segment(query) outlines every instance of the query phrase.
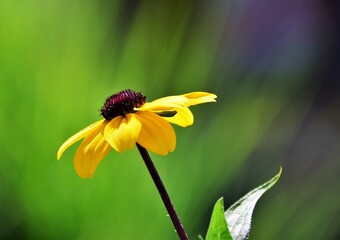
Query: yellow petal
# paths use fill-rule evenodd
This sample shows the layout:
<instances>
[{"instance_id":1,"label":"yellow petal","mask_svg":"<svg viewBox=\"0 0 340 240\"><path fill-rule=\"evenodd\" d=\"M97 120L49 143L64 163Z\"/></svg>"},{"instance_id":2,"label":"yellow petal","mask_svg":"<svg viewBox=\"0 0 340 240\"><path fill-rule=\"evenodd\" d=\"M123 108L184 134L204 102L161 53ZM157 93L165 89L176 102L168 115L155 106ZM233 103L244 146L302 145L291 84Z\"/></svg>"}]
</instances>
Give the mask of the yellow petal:
<instances>
[{"instance_id":1,"label":"yellow petal","mask_svg":"<svg viewBox=\"0 0 340 240\"><path fill-rule=\"evenodd\" d=\"M188 106L195 105L203 103L212 102L216 102L215 98L217 98L218 97L214 94L209 93L205 92L194 92L185 94L181 95L185 97L190 100L189 101L188 103L190 105Z\"/></svg>"},{"instance_id":2,"label":"yellow petal","mask_svg":"<svg viewBox=\"0 0 340 240\"><path fill-rule=\"evenodd\" d=\"M182 95L177 95L173 96L169 96L157 99L149 103L154 103L158 105L166 104L170 104L174 103L177 104L183 102L187 101L186 100Z\"/></svg>"},{"instance_id":3,"label":"yellow petal","mask_svg":"<svg viewBox=\"0 0 340 240\"><path fill-rule=\"evenodd\" d=\"M95 131L90 134L84 139L82 143L78 149L74 158L74 166L76 171L79 176L83 178L92 177L99 164L103 158L107 155L111 148L109 144L106 142L102 133L103 127L99 131Z\"/></svg>"},{"instance_id":4,"label":"yellow petal","mask_svg":"<svg viewBox=\"0 0 340 240\"><path fill-rule=\"evenodd\" d=\"M169 111L172 109L185 106L188 107L192 105L195 105L203 103L212 102L216 102L215 98L217 98L218 97L214 94L209 93L205 92L192 92L187 94L172 96L164 97L145 104L139 108L134 109L140 111L149 111L156 112Z\"/></svg>"},{"instance_id":5,"label":"yellow petal","mask_svg":"<svg viewBox=\"0 0 340 240\"><path fill-rule=\"evenodd\" d=\"M143 105L139 108L135 108L136 111L146 111L157 112L170 111L176 108L181 107L187 106L189 99L183 96L168 96L170 97L166 97L155 100L151 102L148 102Z\"/></svg>"},{"instance_id":6,"label":"yellow petal","mask_svg":"<svg viewBox=\"0 0 340 240\"><path fill-rule=\"evenodd\" d=\"M63 143L61 147L59 149L57 155L57 159L59 160L66 149L74 143L83 138L87 135L93 131L97 128L101 126L106 124L105 120L101 120L99 121L98 121L85 128L71 137Z\"/></svg>"},{"instance_id":7,"label":"yellow petal","mask_svg":"<svg viewBox=\"0 0 340 240\"><path fill-rule=\"evenodd\" d=\"M127 114L124 116L118 116L111 120L106 126L104 130L104 135L105 139L115 150L119 152L123 152L128 149L131 149L135 144L139 136L141 129L141 123L133 113L131 114Z\"/></svg>"},{"instance_id":8,"label":"yellow petal","mask_svg":"<svg viewBox=\"0 0 340 240\"><path fill-rule=\"evenodd\" d=\"M182 127L186 127L192 125L194 121L194 117L191 111L186 107L182 107L180 108L176 108L176 113L174 116L170 117L163 117L165 120L171 123L178 125Z\"/></svg>"},{"instance_id":9,"label":"yellow petal","mask_svg":"<svg viewBox=\"0 0 340 240\"><path fill-rule=\"evenodd\" d=\"M193 113L188 109L189 106L209 102L216 102L215 98L218 97L214 94L203 92L193 92L185 94L176 96L171 96L158 99L149 103L145 103L144 105L139 108L135 108L136 111L141 112L145 111L152 112L156 113L162 116L167 121L180 126L185 127L192 125L194 121Z\"/></svg>"},{"instance_id":10,"label":"yellow petal","mask_svg":"<svg viewBox=\"0 0 340 240\"><path fill-rule=\"evenodd\" d=\"M85 178L89 176L91 161L91 157L88 151L91 146L92 141L96 138L104 128L104 125L103 127L99 127L97 128L86 136L78 148L74 157L74 166L77 173L80 177Z\"/></svg>"},{"instance_id":11,"label":"yellow petal","mask_svg":"<svg viewBox=\"0 0 340 240\"><path fill-rule=\"evenodd\" d=\"M137 112L136 114L142 124L142 129L141 129L139 137L137 141L140 145L149 150L158 154L162 155L166 155L170 152L174 151L176 144L176 138L174 130L172 126L166 121L161 117L154 113L148 112Z\"/></svg>"}]
</instances>

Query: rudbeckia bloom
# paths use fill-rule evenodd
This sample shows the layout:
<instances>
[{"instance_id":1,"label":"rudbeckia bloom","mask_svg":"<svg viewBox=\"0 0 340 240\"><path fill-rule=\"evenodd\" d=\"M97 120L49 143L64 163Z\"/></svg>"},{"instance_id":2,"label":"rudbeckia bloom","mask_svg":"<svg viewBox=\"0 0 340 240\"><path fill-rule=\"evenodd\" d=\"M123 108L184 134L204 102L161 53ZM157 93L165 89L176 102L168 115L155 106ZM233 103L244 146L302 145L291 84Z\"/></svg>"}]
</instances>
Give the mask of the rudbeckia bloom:
<instances>
[{"instance_id":1,"label":"rudbeckia bloom","mask_svg":"<svg viewBox=\"0 0 340 240\"><path fill-rule=\"evenodd\" d=\"M187 107L208 102L215 102L216 95L204 92L196 92L180 95L161 98L151 102L145 102L146 97L139 92L128 90L124 90L107 98L103 106L100 111L104 119L94 123L77 133L64 142L57 152L57 159L59 160L66 149L79 140L84 138L77 151L74 157L74 163L75 169L78 175L83 178L92 177L97 167L101 161L108 153L112 148L119 152L123 152L131 148L137 143L146 149L161 155L166 155L170 152L174 151L176 144L176 138L174 130L170 123L185 127L192 125L194 121L193 113Z\"/></svg>"}]
</instances>

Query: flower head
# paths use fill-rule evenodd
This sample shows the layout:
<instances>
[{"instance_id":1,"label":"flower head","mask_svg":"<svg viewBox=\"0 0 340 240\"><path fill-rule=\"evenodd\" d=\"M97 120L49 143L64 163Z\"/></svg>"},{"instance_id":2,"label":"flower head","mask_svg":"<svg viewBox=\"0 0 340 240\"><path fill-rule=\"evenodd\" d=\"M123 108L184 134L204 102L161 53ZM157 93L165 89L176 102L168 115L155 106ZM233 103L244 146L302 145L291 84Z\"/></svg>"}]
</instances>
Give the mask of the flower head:
<instances>
[{"instance_id":1,"label":"flower head","mask_svg":"<svg viewBox=\"0 0 340 240\"><path fill-rule=\"evenodd\" d=\"M180 95L161 98L151 102L145 102L146 98L141 92L137 92L130 90L124 90L108 97L100 111L104 119L94 123L77 133L64 142L57 152L57 159L59 160L66 149L79 140L84 138L77 151L74 158L74 166L79 176L83 178L92 177L97 167L102 160L112 148L119 152L123 152L131 148L137 143L151 151L161 155L166 155L170 152L174 151L176 144L176 136L173 128L168 122L184 127L192 125L194 120L193 114L188 107L194 105L209 102L215 102L216 95L204 92L196 92Z\"/></svg>"}]
</instances>

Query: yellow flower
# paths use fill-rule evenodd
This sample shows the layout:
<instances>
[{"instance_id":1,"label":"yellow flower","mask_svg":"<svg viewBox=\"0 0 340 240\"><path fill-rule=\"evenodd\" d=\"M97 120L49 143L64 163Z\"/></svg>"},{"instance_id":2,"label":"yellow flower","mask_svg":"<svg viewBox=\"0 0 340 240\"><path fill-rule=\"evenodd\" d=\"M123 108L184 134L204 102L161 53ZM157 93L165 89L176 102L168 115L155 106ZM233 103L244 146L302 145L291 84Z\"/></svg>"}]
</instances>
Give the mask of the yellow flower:
<instances>
[{"instance_id":1,"label":"yellow flower","mask_svg":"<svg viewBox=\"0 0 340 240\"><path fill-rule=\"evenodd\" d=\"M92 177L97 167L101 161L108 153L112 148L119 152L123 152L131 148L137 143L143 147L151 151L161 155L166 155L170 152L174 151L176 144L176 136L173 128L168 122L184 127L192 125L194 120L193 114L188 107L194 105L209 102L215 102L216 95L204 92L196 92L180 95L161 98L151 102L145 102L146 97L139 92L135 92L131 90L124 90L107 98L101 110L101 115L105 118L94 123L77 133L64 142L57 152L57 159L59 160L66 149L79 140L84 138L77 151L74 158L74 163L75 169L78 175L83 178Z\"/></svg>"}]
</instances>

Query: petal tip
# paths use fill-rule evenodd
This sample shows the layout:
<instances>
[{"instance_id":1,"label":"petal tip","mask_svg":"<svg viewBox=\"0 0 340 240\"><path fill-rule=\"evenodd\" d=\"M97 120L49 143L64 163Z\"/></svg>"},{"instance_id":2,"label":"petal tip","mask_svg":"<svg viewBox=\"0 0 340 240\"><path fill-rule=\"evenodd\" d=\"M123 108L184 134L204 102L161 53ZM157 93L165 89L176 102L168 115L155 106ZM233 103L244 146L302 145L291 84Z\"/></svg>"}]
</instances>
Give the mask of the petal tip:
<instances>
[{"instance_id":1,"label":"petal tip","mask_svg":"<svg viewBox=\"0 0 340 240\"><path fill-rule=\"evenodd\" d=\"M58 150L57 155L57 160L60 160L63 153L61 150Z\"/></svg>"}]
</instances>

